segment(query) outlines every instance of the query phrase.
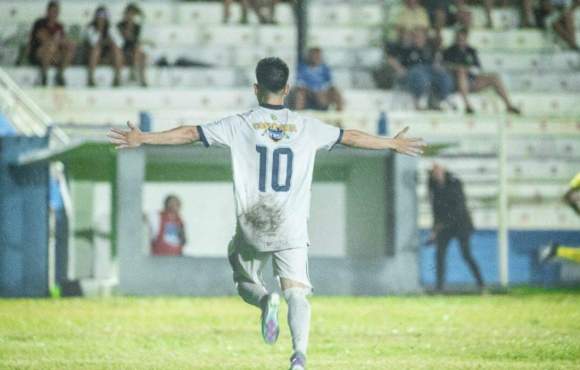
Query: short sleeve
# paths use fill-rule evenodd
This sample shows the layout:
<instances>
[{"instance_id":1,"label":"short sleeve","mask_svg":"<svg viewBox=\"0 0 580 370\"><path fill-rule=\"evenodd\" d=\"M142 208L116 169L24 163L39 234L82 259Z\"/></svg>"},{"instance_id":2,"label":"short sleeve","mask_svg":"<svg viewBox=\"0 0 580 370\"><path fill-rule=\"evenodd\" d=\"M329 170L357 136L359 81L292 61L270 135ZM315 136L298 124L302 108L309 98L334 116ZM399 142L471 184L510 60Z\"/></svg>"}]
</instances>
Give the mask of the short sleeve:
<instances>
[{"instance_id":1,"label":"short sleeve","mask_svg":"<svg viewBox=\"0 0 580 370\"><path fill-rule=\"evenodd\" d=\"M343 133L343 129L333 126L324 123L318 120L313 119L305 122L307 132L314 144L317 150L318 149L324 148L328 150L332 150L335 145L339 143L342 139Z\"/></svg>"},{"instance_id":2,"label":"short sleeve","mask_svg":"<svg viewBox=\"0 0 580 370\"><path fill-rule=\"evenodd\" d=\"M237 130L240 124L240 120L239 116L230 116L208 124L197 126L200 141L207 147L215 144L224 146L231 147L233 141Z\"/></svg>"}]
</instances>

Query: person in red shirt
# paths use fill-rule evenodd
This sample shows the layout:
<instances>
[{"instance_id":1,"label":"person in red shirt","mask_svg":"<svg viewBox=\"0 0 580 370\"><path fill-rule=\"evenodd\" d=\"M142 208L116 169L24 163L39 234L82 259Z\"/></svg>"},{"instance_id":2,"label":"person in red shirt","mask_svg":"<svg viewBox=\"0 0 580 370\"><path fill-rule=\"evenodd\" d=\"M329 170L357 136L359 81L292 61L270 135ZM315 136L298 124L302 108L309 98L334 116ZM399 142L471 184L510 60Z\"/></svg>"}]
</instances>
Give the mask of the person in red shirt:
<instances>
[{"instance_id":1,"label":"person in red shirt","mask_svg":"<svg viewBox=\"0 0 580 370\"><path fill-rule=\"evenodd\" d=\"M40 66L41 78L41 85L47 86L47 73L48 69L51 65L55 65L58 69L55 78L55 85L60 86L65 86L64 70L71 62L74 56L75 46L74 42L67 38L63 26L58 20L60 6L57 1L50 1L47 6L46 16L36 20L31 30L29 44L28 53L29 62L34 65Z\"/></svg>"},{"instance_id":2,"label":"person in red shirt","mask_svg":"<svg viewBox=\"0 0 580 370\"><path fill-rule=\"evenodd\" d=\"M152 255L177 256L183 255L183 249L186 243L185 228L180 215L181 205L180 199L174 195L170 195L165 198L163 210L150 216L148 221L150 229L151 251Z\"/></svg>"}]
</instances>

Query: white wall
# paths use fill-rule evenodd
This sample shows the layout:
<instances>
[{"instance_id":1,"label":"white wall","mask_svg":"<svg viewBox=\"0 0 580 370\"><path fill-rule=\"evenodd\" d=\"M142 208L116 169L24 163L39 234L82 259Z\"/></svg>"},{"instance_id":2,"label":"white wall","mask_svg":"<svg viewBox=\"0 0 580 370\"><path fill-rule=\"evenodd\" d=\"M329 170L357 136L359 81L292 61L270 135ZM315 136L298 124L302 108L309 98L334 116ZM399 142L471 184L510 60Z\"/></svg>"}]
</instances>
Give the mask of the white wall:
<instances>
[{"instance_id":1,"label":"white wall","mask_svg":"<svg viewBox=\"0 0 580 370\"><path fill-rule=\"evenodd\" d=\"M143 210L147 214L158 212L162 208L165 197L169 194L176 194L182 200L182 217L186 226L187 242L184 254L192 256L202 257L226 257L227 246L235 230L235 215L232 182L187 183L175 182L173 183L147 183L144 188ZM337 182L313 183L312 192L312 208L309 226L311 241L310 256L331 256L338 257L345 256L346 250L346 188L345 184ZM94 190L94 222L103 228L103 223L108 223L110 211L110 190L108 184L97 184ZM148 246L143 246L143 252L148 251Z\"/></svg>"}]
</instances>

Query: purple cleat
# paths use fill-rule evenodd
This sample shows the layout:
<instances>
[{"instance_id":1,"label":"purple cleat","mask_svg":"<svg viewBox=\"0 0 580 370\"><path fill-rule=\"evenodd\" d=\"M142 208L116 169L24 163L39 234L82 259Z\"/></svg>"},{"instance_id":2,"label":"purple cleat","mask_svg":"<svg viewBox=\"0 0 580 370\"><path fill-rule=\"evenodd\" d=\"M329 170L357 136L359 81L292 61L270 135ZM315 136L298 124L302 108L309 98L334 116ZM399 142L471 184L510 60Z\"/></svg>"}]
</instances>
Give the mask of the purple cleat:
<instances>
[{"instance_id":1,"label":"purple cleat","mask_svg":"<svg viewBox=\"0 0 580 370\"><path fill-rule=\"evenodd\" d=\"M290 360L291 365L289 370L305 370L306 368L306 359L305 355L301 352L295 352L292 356Z\"/></svg>"},{"instance_id":2,"label":"purple cleat","mask_svg":"<svg viewBox=\"0 0 580 370\"><path fill-rule=\"evenodd\" d=\"M277 293L273 293L268 295L262 311L262 335L265 343L270 345L274 344L277 340L279 335L280 330L278 320L278 311L280 302L280 298Z\"/></svg>"}]
</instances>

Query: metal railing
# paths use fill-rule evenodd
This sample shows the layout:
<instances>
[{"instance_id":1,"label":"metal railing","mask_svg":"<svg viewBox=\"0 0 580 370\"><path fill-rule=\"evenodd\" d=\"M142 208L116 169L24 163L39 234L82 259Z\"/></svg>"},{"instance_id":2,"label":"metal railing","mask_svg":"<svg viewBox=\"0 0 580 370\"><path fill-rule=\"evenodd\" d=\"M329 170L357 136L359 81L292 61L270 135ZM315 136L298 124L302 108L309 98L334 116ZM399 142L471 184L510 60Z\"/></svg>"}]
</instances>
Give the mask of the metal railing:
<instances>
[{"instance_id":1,"label":"metal railing","mask_svg":"<svg viewBox=\"0 0 580 370\"><path fill-rule=\"evenodd\" d=\"M0 112L7 116L17 132L22 135L35 136L45 136L50 127L50 143L57 146L68 143L70 139L66 133L62 129L55 127L51 127L52 121L50 117L35 103L31 100L9 76L0 66Z\"/></svg>"}]
</instances>

